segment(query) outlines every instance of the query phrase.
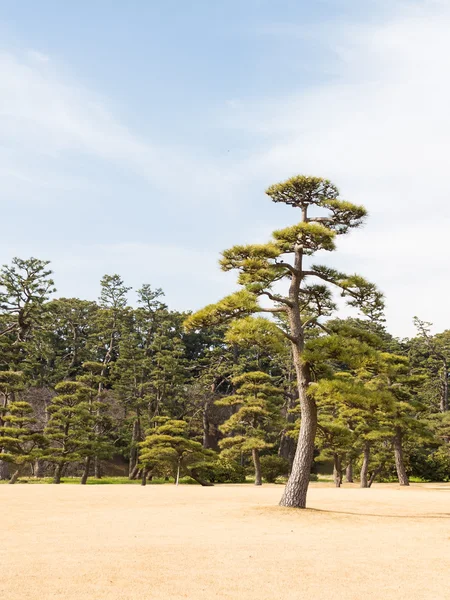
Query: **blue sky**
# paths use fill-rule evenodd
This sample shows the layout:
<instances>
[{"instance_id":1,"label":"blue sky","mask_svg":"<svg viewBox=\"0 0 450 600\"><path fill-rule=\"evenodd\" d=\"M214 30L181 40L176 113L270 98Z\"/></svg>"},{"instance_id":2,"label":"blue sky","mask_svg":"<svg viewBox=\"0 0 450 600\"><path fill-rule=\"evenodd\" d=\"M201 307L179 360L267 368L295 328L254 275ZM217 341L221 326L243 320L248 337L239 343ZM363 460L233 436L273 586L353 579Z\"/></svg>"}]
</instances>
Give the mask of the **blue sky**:
<instances>
[{"instance_id":1,"label":"blue sky","mask_svg":"<svg viewBox=\"0 0 450 600\"><path fill-rule=\"evenodd\" d=\"M3 224L0 245L0 263L32 255L52 261L59 295L97 298L100 276L118 271L135 289L145 282L164 288L169 305L178 309L198 308L233 290L233 276L218 271L218 252L236 243L264 241L272 229L297 221L293 209L272 205L264 194L265 186L299 172L332 177L346 199L367 205L371 216L366 227L339 244L340 252L329 263L350 271L359 271L378 284L388 296L388 326L398 335L411 335L413 314L435 322L437 329L447 328L447 240L450 221L448 173L450 128L448 113L450 84L446 82L450 58L450 7L446 1L318 0L314 2L246 0L186 1L102 1L69 3L27 0L2 4L0 14L0 169Z\"/></svg>"}]
</instances>

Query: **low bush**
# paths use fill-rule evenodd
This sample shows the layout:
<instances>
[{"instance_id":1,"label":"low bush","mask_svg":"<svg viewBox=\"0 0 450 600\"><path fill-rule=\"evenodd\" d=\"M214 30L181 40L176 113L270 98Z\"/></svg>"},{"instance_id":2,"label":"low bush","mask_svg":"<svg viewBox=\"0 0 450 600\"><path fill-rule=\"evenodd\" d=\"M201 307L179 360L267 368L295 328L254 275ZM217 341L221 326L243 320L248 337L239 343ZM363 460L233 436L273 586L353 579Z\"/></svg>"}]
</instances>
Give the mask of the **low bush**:
<instances>
[{"instance_id":1,"label":"low bush","mask_svg":"<svg viewBox=\"0 0 450 600\"><path fill-rule=\"evenodd\" d=\"M245 483L246 477L245 468L238 463L234 461L219 459L214 465L208 468L207 478L213 483Z\"/></svg>"},{"instance_id":2,"label":"low bush","mask_svg":"<svg viewBox=\"0 0 450 600\"><path fill-rule=\"evenodd\" d=\"M289 462L284 458L279 456L273 455L261 456L261 470L263 478L269 483L274 483L278 477L283 476L287 476L289 469Z\"/></svg>"}]
</instances>

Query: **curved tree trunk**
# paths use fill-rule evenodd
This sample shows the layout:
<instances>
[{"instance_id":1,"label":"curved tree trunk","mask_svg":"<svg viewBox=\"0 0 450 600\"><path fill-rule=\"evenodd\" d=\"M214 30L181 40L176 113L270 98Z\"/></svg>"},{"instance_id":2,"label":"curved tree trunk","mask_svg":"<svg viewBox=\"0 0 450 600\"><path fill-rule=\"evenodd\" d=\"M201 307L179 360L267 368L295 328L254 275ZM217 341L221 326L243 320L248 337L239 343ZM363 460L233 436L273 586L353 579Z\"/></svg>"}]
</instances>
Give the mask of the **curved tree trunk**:
<instances>
[{"instance_id":1,"label":"curved tree trunk","mask_svg":"<svg viewBox=\"0 0 450 600\"><path fill-rule=\"evenodd\" d=\"M340 457L338 453L334 453L333 458L333 477L335 484L336 487L340 487L342 483L342 467Z\"/></svg>"},{"instance_id":2,"label":"curved tree trunk","mask_svg":"<svg viewBox=\"0 0 450 600\"><path fill-rule=\"evenodd\" d=\"M191 477L201 485L201 486L206 487L212 487L214 484L212 482L204 480L198 473L196 470L197 469L193 469L189 471L189 476Z\"/></svg>"},{"instance_id":3,"label":"curved tree trunk","mask_svg":"<svg viewBox=\"0 0 450 600\"><path fill-rule=\"evenodd\" d=\"M129 478L130 480L134 480L138 478L139 472L139 466L140 465L136 464L133 469L133 471L129 474Z\"/></svg>"},{"instance_id":4,"label":"curved tree trunk","mask_svg":"<svg viewBox=\"0 0 450 600\"><path fill-rule=\"evenodd\" d=\"M309 485L309 481L314 453L314 444L317 427L317 408L314 399L308 395L307 391L311 378L309 368L303 361L301 357L301 350L294 345L294 352L293 352L298 384L301 415L301 422L299 436L295 455L291 473L285 488L280 504L282 506L300 508L306 508L306 498Z\"/></svg>"},{"instance_id":5,"label":"curved tree trunk","mask_svg":"<svg viewBox=\"0 0 450 600\"><path fill-rule=\"evenodd\" d=\"M255 485L259 486L262 485L261 465L260 462L259 450L254 448L252 450L252 458L255 470Z\"/></svg>"},{"instance_id":6,"label":"curved tree trunk","mask_svg":"<svg viewBox=\"0 0 450 600\"><path fill-rule=\"evenodd\" d=\"M402 444L402 432L398 427L396 430L396 434L393 440L393 444L395 461L396 469L399 482L400 486L409 486L409 479L406 470L404 462Z\"/></svg>"},{"instance_id":7,"label":"curved tree trunk","mask_svg":"<svg viewBox=\"0 0 450 600\"><path fill-rule=\"evenodd\" d=\"M91 456L87 456L85 460L85 464L83 474L80 483L83 485L85 485L89 476L91 460Z\"/></svg>"},{"instance_id":8,"label":"curved tree trunk","mask_svg":"<svg viewBox=\"0 0 450 600\"><path fill-rule=\"evenodd\" d=\"M56 467L54 475L53 482L55 484L60 484L61 480L62 473L64 465L62 464L58 464Z\"/></svg>"},{"instance_id":9,"label":"curved tree trunk","mask_svg":"<svg viewBox=\"0 0 450 600\"><path fill-rule=\"evenodd\" d=\"M363 457L363 461L361 469L360 478L360 488L368 488L368 472L370 456L370 445L368 441L365 441L364 444Z\"/></svg>"},{"instance_id":10,"label":"curved tree trunk","mask_svg":"<svg viewBox=\"0 0 450 600\"><path fill-rule=\"evenodd\" d=\"M346 468L345 474L346 480L349 483L353 483L353 461L351 458Z\"/></svg>"},{"instance_id":11,"label":"curved tree trunk","mask_svg":"<svg viewBox=\"0 0 450 600\"><path fill-rule=\"evenodd\" d=\"M372 485L377 475L381 472L384 467L384 463L377 468L370 474L370 477L367 488L368 487L369 489Z\"/></svg>"},{"instance_id":12,"label":"curved tree trunk","mask_svg":"<svg viewBox=\"0 0 450 600\"><path fill-rule=\"evenodd\" d=\"M15 484L18 478L19 474L19 469L17 469L13 474L9 482L9 484Z\"/></svg>"}]
</instances>

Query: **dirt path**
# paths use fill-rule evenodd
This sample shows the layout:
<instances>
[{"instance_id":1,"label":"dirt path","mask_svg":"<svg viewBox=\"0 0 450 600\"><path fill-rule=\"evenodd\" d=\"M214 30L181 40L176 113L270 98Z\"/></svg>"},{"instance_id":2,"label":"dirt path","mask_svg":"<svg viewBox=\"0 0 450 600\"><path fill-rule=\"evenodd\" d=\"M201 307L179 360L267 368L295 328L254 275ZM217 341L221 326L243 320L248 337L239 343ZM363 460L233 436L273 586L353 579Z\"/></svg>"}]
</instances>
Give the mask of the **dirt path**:
<instances>
[{"instance_id":1,"label":"dirt path","mask_svg":"<svg viewBox=\"0 0 450 600\"><path fill-rule=\"evenodd\" d=\"M141 600L204 599L307 600L450 600L450 485L418 486L407 489L380 485L368 490L312 486L309 496L310 511L282 509L276 506L282 491L281 486L216 486L212 488L193 486L87 486L18 485L0 486L1 526L0 562L1 566L0 595L1 600Z\"/></svg>"}]
</instances>

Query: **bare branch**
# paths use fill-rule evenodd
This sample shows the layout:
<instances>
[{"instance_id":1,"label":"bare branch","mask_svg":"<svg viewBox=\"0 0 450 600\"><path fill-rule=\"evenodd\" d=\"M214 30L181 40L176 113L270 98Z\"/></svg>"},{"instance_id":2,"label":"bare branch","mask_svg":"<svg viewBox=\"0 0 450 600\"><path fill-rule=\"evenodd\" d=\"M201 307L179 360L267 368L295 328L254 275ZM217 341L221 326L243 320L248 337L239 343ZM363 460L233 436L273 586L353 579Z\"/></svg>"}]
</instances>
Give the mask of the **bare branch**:
<instances>
[{"instance_id":1,"label":"bare branch","mask_svg":"<svg viewBox=\"0 0 450 600\"><path fill-rule=\"evenodd\" d=\"M275 258L275 264L284 268L285 268L293 274L298 275L299 273L297 269L295 267L288 263L283 261L277 261Z\"/></svg>"},{"instance_id":2,"label":"bare branch","mask_svg":"<svg viewBox=\"0 0 450 600\"><path fill-rule=\"evenodd\" d=\"M287 306L292 307L293 305L291 301L287 298L281 296L275 295L267 291L265 291L260 293L260 295L265 295L271 299L272 301L284 304Z\"/></svg>"}]
</instances>

